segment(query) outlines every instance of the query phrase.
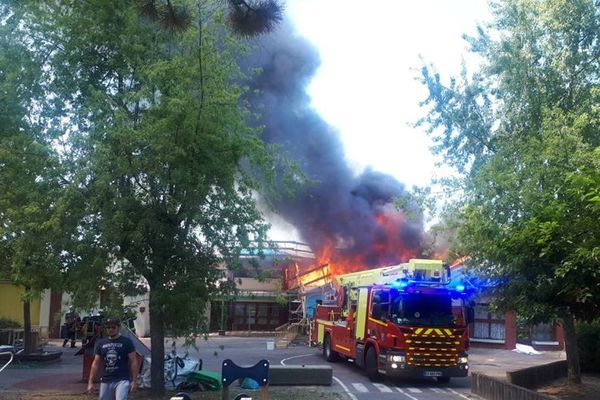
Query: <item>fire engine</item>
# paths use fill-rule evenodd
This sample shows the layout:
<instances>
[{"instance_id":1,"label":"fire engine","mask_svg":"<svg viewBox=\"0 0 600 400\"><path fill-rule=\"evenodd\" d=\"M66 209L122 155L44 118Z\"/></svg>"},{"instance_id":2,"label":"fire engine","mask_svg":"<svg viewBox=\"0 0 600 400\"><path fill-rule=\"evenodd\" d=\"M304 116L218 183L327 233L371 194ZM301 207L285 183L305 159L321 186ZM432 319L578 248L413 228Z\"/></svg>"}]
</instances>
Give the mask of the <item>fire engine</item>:
<instances>
[{"instance_id":1,"label":"fire engine","mask_svg":"<svg viewBox=\"0 0 600 400\"><path fill-rule=\"evenodd\" d=\"M354 361L358 366L365 369L368 376L372 381L380 380L384 375L394 377L436 377L439 382L448 382L451 377L463 377L468 375L468 351L469 344L467 323L471 320L472 314L468 307L466 290L462 283L450 281L449 272L439 260L412 259L408 263L337 276L337 304L318 305L312 322L311 341L317 345L322 345L324 357L330 362L343 358Z\"/></svg>"}]
</instances>

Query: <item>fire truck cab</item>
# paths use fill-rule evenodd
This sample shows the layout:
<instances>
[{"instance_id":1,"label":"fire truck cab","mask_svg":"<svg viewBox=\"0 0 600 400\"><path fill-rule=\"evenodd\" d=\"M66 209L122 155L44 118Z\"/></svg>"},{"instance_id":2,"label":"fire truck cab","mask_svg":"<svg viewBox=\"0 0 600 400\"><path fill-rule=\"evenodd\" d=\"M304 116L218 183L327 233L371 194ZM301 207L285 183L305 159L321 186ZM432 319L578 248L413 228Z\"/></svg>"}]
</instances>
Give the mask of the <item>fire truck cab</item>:
<instances>
[{"instance_id":1,"label":"fire truck cab","mask_svg":"<svg viewBox=\"0 0 600 400\"><path fill-rule=\"evenodd\" d=\"M344 275L336 278L340 287L337 305L318 305L313 322L312 341L323 347L323 355L330 362L343 358L352 360L360 367L364 368L369 378L375 382L384 375L402 377L435 377L442 382L446 382L452 377L463 377L468 375L468 333L466 316L470 314L465 309L465 287L459 283L451 283L441 261L435 260L411 260L406 264Z\"/></svg>"}]
</instances>

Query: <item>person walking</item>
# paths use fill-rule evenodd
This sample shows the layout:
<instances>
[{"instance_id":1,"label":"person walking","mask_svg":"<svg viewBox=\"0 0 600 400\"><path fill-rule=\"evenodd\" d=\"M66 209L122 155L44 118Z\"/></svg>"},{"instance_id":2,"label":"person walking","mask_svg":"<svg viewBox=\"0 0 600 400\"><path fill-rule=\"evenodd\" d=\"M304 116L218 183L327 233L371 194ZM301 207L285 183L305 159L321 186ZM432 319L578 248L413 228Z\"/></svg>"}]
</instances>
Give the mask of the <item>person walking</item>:
<instances>
[{"instance_id":1,"label":"person walking","mask_svg":"<svg viewBox=\"0 0 600 400\"><path fill-rule=\"evenodd\" d=\"M128 394L137 391L137 377L138 369L136 352L133 343L129 338L122 336L120 332L121 322L118 318L108 318L105 322L108 337L98 340L95 347L95 354L90 373L87 390L90 394L94 389L94 384L101 370L99 400L127 400Z\"/></svg>"}]
</instances>

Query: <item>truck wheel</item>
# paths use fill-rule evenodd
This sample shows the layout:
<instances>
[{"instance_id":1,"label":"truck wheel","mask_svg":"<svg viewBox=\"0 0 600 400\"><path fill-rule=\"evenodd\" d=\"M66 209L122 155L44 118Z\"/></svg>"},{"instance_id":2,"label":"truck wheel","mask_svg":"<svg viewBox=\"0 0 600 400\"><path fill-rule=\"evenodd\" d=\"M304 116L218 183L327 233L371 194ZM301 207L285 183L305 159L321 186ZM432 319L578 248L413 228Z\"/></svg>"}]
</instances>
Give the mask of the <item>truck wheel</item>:
<instances>
[{"instance_id":1,"label":"truck wheel","mask_svg":"<svg viewBox=\"0 0 600 400\"><path fill-rule=\"evenodd\" d=\"M374 382L380 381L382 377L378 370L377 361L377 354L375 348L371 346L367 351L366 356L365 363L365 367L367 375L370 380Z\"/></svg>"},{"instance_id":2,"label":"truck wheel","mask_svg":"<svg viewBox=\"0 0 600 400\"><path fill-rule=\"evenodd\" d=\"M334 362L338 360L338 353L333 350L332 351L332 346L331 339L330 335L326 335L324 340L323 349L323 355L328 362Z\"/></svg>"},{"instance_id":3,"label":"truck wheel","mask_svg":"<svg viewBox=\"0 0 600 400\"><path fill-rule=\"evenodd\" d=\"M442 383L446 384L450 382L450 377L437 377L437 381L438 383Z\"/></svg>"}]
</instances>

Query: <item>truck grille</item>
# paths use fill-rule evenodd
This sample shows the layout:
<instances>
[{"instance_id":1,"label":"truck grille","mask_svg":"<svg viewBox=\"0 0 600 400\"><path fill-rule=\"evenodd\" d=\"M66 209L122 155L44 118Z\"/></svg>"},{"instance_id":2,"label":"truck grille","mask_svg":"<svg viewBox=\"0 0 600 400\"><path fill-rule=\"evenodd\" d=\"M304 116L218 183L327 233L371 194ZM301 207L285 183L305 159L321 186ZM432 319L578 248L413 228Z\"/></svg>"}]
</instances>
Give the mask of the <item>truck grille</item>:
<instances>
[{"instance_id":1,"label":"truck grille","mask_svg":"<svg viewBox=\"0 0 600 400\"><path fill-rule=\"evenodd\" d=\"M453 332L449 329L421 328L417 328L412 335L406 335L406 342L408 346L406 355L407 359L407 364L416 366L431 367L447 367L455 365L458 363L460 341L463 332Z\"/></svg>"}]
</instances>

